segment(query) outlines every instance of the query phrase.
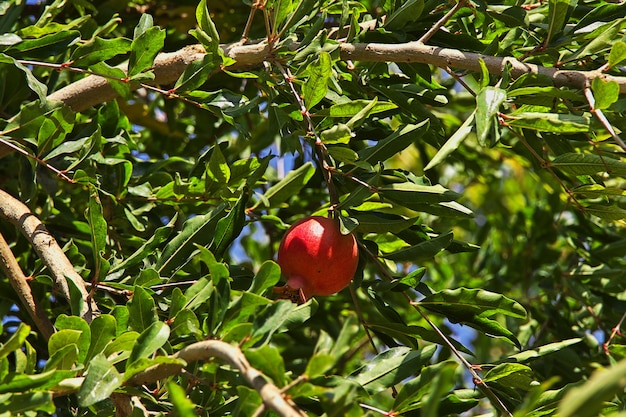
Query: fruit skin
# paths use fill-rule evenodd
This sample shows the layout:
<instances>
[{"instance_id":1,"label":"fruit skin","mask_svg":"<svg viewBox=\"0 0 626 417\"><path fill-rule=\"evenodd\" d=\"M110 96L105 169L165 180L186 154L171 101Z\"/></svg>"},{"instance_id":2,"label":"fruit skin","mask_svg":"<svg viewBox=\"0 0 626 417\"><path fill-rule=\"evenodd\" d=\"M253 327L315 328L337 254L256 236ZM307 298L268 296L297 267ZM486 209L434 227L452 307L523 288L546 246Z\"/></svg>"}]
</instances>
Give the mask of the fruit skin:
<instances>
[{"instance_id":1,"label":"fruit skin","mask_svg":"<svg viewBox=\"0 0 626 417\"><path fill-rule=\"evenodd\" d=\"M358 246L353 234L341 235L338 222L329 218L318 216L312 216L300 220L292 225L284 235L279 248L277 259L283 273L287 278L287 283L285 287L275 289L285 298L291 298L302 302L314 295L331 295L345 288L351 281L356 271L358 263Z\"/></svg>"}]
</instances>

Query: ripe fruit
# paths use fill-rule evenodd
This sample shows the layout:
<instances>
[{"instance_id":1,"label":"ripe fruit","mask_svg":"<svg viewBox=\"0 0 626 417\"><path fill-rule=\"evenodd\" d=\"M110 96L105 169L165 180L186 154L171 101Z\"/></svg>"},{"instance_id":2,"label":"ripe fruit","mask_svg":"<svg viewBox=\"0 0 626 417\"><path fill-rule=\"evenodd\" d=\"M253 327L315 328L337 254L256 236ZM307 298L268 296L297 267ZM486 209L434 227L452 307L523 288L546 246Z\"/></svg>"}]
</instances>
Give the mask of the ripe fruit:
<instances>
[{"instance_id":1,"label":"ripe fruit","mask_svg":"<svg viewBox=\"0 0 626 417\"><path fill-rule=\"evenodd\" d=\"M290 298L302 303L314 295L328 295L336 293L347 286L354 276L358 262L358 246L353 234L342 235L337 221L322 216L313 216L302 219L291 226L285 234L281 242L278 253L278 263L287 279L287 283L284 287L276 288L276 292L280 293L282 298Z\"/></svg>"}]
</instances>

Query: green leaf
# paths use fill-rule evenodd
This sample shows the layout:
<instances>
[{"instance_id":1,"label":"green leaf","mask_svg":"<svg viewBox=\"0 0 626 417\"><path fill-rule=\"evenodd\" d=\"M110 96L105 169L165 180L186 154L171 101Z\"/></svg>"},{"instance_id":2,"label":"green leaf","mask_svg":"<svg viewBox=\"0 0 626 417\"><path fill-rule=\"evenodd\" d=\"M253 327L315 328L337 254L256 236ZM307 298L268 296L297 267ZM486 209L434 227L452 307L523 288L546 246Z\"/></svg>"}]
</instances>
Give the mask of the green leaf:
<instances>
[{"instance_id":1,"label":"green leaf","mask_svg":"<svg viewBox=\"0 0 626 417\"><path fill-rule=\"evenodd\" d=\"M245 355L252 366L273 380L274 384L279 387L283 387L287 382L286 377L285 378L286 372L283 359L279 350L274 346L265 345L255 348L246 350Z\"/></svg>"},{"instance_id":2,"label":"green leaf","mask_svg":"<svg viewBox=\"0 0 626 417\"><path fill-rule=\"evenodd\" d=\"M203 45L207 52L218 55L219 51L219 36L215 24L211 19L210 14L206 0L201 0L196 9L196 18L198 25L198 29L193 29L189 32Z\"/></svg>"},{"instance_id":3,"label":"green leaf","mask_svg":"<svg viewBox=\"0 0 626 417\"><path fill-rule=\"evenodd\" d=\"M589 214L591 214L600 218L607 221L618 221L626 218L626 210L614 204L613 205L603 204L589 204L585 206L584 211Z\"/></svg>"},{"instance_id":4,"label":"green leaf","mask_svg":"<svg viewBox=\"0 0 626 417\"><path fill-rule=\"evenodd\" d=\"M366 233L384 233L389 232L396 233L413 225L417 219L413 218L407 218L402 216L372 211L367 212L355 210L351 212L351 217L354 217L358 222L357 232Z\"/></svg>"},{"instance_id":5,"label":"green leaf","mask_svg":"<svg viewBox=\"0 0 626 417\"><path fill-rule=\"evenodd\" d=\"M414 203L419 204L429 204L453 201L461 196L457 193L449 190L438 184L433 186L427 185L416 184L408 182L402 183L395 183L378 188L378 192L380 196L387 198L400 204L409 207Z\"/></svg>"},{"instance_id":6,"label":"green leaf","mask_svg":"<svg viewBox=\"0 0 626 417\"><path fill-rule=\"evenodd\" d=\"M480 289L457 288L453 290L444 290L427 296L418 304L429 310L443 315L448 318L451 322L465 324L484 332L488 335L504 337L520 347L519 341L512 333L497 322L489 318L499 313L516 318L526 318L526 310L519 303L500 294Z\"/></svg>"},{"instance_id":7,"label":"green leaf","mask_svg":"<svg viewBox=\"0 0 626 417\"><path fill-rule=\"evenodd\" d=\"M363 386L368 392L373 393L386 389L404 380L410 376L418 373L423 366L427 365L437 349L435 345L429 345L418 351L410 349L406 347L397 347L391 348L384 352L369 360L367 364L353 372L350 377L356 382Z\"/></svg>"},{"instance_id":8,"label":"green leaf","mask_svg":"<svg viewBox=\"0 0 626 417\"><path fill-rule=\"evenodd\" d=\"M90 347L91 339L91 329L85 320L76 316L69 316L62 314L57 317L55 322L55 326L57 330L71 329L81 332L80 336L76 342L79 353L78 360L79 363L84 363L87 356L87 353Z\"/></svg>"},{"instance_id":9,"label":"green leaf","mask_svg":"<svg viewBox=\"0 0 626 417\"><path fill-rule=\"evenodd\" d=\"M214 254L217 259L222 259L230 244L238 237L246 223L246 216L245 214L246 206L249 196L248 190L245 190L234 206L226 216L218 220L213 241L210 247L210 249Z\"/></svg>"},{"instance_id":10,"label":"green leaf","mask_svg":"<svg viewBox=\"0 0 626 417\"><path fill-rule=\"evenodd\" d=\"M422 13L424 8L424 0L407 0L409 1L400 2L400 7L394 10L392 14L385 20L383 27L391 31L404 29L408 24L418 20Z\"/></svg>"},{"instance_id":11,"label":"green leaf","mask_svg":"<svg viewBox=\"0 0 626 417\"><path fill-rule=\"evenodd\" d=\"M17 329L11 336L0 348L0 360L4 359L10 354L16 350L21 349L26 339L30 333L30 327L24 323L20 323Z\"/></svg>"},{"instance_id":12,"label":"green leaf","mask_svg":"<svg viewBox=\"0 0 626 417\"><path fill-rule=\"evenodd\" d=\"M19 415L32 411L39 411L51 415L53 415L57 410L53 400L53 396L52 392L25 392L27 393L12 394L10 398L0 404L0 414L5 415Z\"/></svg>"},{"instance_id":13,"label":"green leaf","mask_svg":"<svg viewBox=\"0 0 626 417\"><path fill-rule=\"evenodd\" d=\"M161 276L168 276L173 274L189 262L192 254L197 250L196 245L205 247L211 244L218 222L226 213L226 204L221 204L206 214L196 216L186 221L181 231L166 245L156 263L157 270Z\"/></svg>"},{"instance_id":14,"label":"green leaf","mask_svg":"<svg viewBox=\"0 0 626 417\"><path fill-rule=\"evenodd\" d=\"M315 113L316 116L324 116L350 118L354 117L366 110L366 117L370 116L374 114L397 109L397 105L391 102L381 102L376 99L371 100L358 99L343 103L334 104L327 109L323 109Z\"/></svg>"},{"instance_id":15,"label":"green leaf","mask_svg":"<svg viewBox=\"0 0 626 417\"><path fill-rule=\"evenodd\" d=\"M89 348L87 355L87 361L94 356L103 352L110 341L112 341L116 337L117 323L115 317L108 314L102 314L94 319L90 325L91 331L91 338Z\"/></svg>"},{"instance_id":16,"label":"green leaf","mask_svg":"<svg viewBox=\"0 0 626 417\"><path fill-rule=\"evenodd\" d=\"M374 146L366 148L358 152L360 160L374 164L384 161L406 148L428 131L429 125L429 121L425 120L417 124L405 125L396 129L391 135L381 140Z\"/></svg>"},{"instance_id":17,"label":"green leaf","mask_svg":"<svg viewBox=\"0 0 626 417\"><path fill-rule=\"evenodd\" d=\"M406 382L401 388L394 400L393 409L399 413L407 413L413 410L433 407L428 398L434 390L433 385L437 385L437 378L443 376L447 381L449 385L452 380L449 374L454 372L455 368L459 365L453 362L446 361L424 367L421 371L418 376Z\"/></svg>"},{"instance_id":18,"label":"green leaf","mask_svg":"<svg viewBox=\"0 0 626 417\"><path fill-rule=\"evenodd\" d=\"M55 379L56 374L64 375L62 373L55 370L50 370L34 375L16 374L12 374L5 378L2 384L0 384L0 394L11 392L19 393L47 385L51 380Z\"/></svg>"},{"instance_id":19,"label":"green leaf","mask_svg":"<svg viewBox=\"0 0 626 417\"><path fill-rule=\"evenodd\" d=\"M98 62L90 67L91 71L100 75L105 76L107 81L116 93L122 98L129 99L132 97L132 90L126 73L120 68L111 66L103 62Z\"/></svg>"},{"instance_id":20,"label":"green leaf","mask_svg":"<svg viewBox=\"0 0 626 417\"><path fill-rule=\"evenodd\" d=\"M320 136L322 140L326 145L339 144L348 144L353 135L351 129L347 125L342 123L338 123L332 127L321 132Z\"/></svg>"},{"instance_id":21,"label":"green leaf","mask_svg":"<svg viewBox=\"0 0 626 417\"><path fill-rule=\"evenodd\" d=\"M596 370L591 376L583 385L573 388L567 392L560 404L558 413L559 417L594 417L600 414L604 406L604 402L612 400L617 395L622 395L625 387L626 389L626 378L623 377L626 373L626 360L622 360L612 367Z\"/></svg>"},{"instance_id":22,"label":"green leaf","mask_svg":"<svg viewBox=\"0 0 626 417\"><path fill-rule=\"evenodd\" d=\"M580 116L572 114L540 113L542 112L521 112L507 115L509 125L514 127L525 128L543 132L550 132L562 134L585 132L590 132L592 128L591 123L591 118L587 116Z\"/></svg>"},{"instance_id":23,"label":"green leaf","mask_svg":"<svg viewBox=\"0 0 626 417\"><path fill-rule=\"evenodd\" d=\"M135 286L131 300L126 304L129 312L129 327L133 330L140 332L142 332L149 327L155 322L158 321L158 317L154 300L147 290L139 286Z\"/></svg>"},{"instance_id":24,"label":"green leaf","mask_svg":"<svg viewBox=\"0 0 626 417\"><path fill-rule=\"evenodd\" d=\"M187 302L184 306L184 308L192 310L192 311L202 305L206 304L207 300L211 297L214 291L214 282L204 277L195 282L194 284L185 291L184 295L187 301Z\"/></svg>"},{"instance_id":25,"label":"green leaf","mask_svg":"<svg viewBox=\"0 0 626 417\"><path fill-rule=\"evenodd\" d=\"M94 262L96 270L94 276L98 281L102 280L108 271L108 262L103 258L103 254L106 253L106 246L108 234L108 226L103 214L103 209L98 190L95 186L90 186L89 204L85 213L85 217L90 228L90 234L92 245L92 251L94 258Z\"/></svg>"},{"instance_id":26,"label":"green leaf","mask_svg":"<svg viewBox=\"0 0 626 417\"><path fill-rule=\"evenodd\" d=\"M255 317L251 339L256 341L255 346L260 346L268 342L272 335L276 332L285 330L291 327L299 325L311 317L317 307L316 301L312 299L306 303L301 305L297 305L288 300L279 300L274 303L267 306L260 314L256 314Z\"/></svg>"},{"instance_id":27,"label":"green leaf","mask_svg":"<svg viewBox=\"0 0 626 417\"><path fill-rule=\"evenodd\" d=\"M70 59L73 66L80 67L88 67L99 62L103 62L118 55L127 54L131 49L131 41L125 38L105 39L96 36L86 43L81 45L72 52Z\"/></svg>"},{"instance_id":28,"label":"green leaf","mask_svg":"<svg viewBox=\"0 0 626 417\"><path fill-rule=\"evenodd\" d=\"M113 364L112 364L101 354L97 354L91 361L88 368L86 377L77 393L78 403L83 407L88 407L97 403L110 397L114 390L120 387L123 381L121 376Z\"/></svg>"},{"instance_id":29,"label":"green leaf","mask_svg":"<svg viewBox=\"0 0 626 417\"><path fill-rule=\"evenodd\" d=\"M248 291L257 294L262 295L265 291L274 286L279 282L281 275L280 267L274 261L268 260L263 263L256 274Z\"/></svg>"},{"instance_id":30,"label":"green leaf","mask_svg":"<svg viewBox=\"0 0 626 417\"><path fill-rule=\"evenodd\" d=\"M201 59L194 61L187 66L182 74L175 83L174 88L177 92L183 92L196 90L205 83L208 78L219 66L219 62L212 53L206 53Z\"/></svg>"},{"instance_id":31,"label":"green leaf","mask_svg":"<svg viewBox=\"0 0 626 417\"><path fill-rule=\"evenodd\" d=\"M570 0L548 0L548 32L546 36L546 45L558 34L562 31L565 25L570 4Z\"/></svg>"},{"instance_id":32,"label":"green leaf","mask_svg":"<svg viewBox=\"0 0 626 417\"><path fill-rule=\"evenodd\" d=\"M69 345L74 345L78 346L79 340L83 336L83 332L81 330L69 329L63 329L53 334L48 341L48 353L52 355L59 350Z\"/></svg>"},{"instance_id":33,"label":"green leaf","mask_svg":"<svg viewBox=\"0 0 626 417\"><path fill-rule=\"evenodd\" d=\"M160 321L155 321L139 335L128 359L127 366L131 365L134 362L141 358L147 358L164 345L168 340L170 333L170 328L164 323Z\"/></svg>"},{"instance_id":34,"label":"green leaf","mask_svg":"<svg viewBox=\"0 0 626 417\"><path fill-rule=\"evenodd\" d=\"M309 64L307 68L309 75L304 85L302 90L305 103L307 109L311 109L325 97L328 86L328 81L332 73L332 60L328 52L320 52L318 59Z\"/></svg>"},{"instance_id":35,"label":"green leaf","mask_svg":"<svg viewBox=\"0 0 626 417\"><path fill-rule=\"evenodd\" d=\"M128 331L121 334L116 338L110 342L105 349L104 354L105 357L109 357L114 354L126 352L130 353L140 333L133 331Z\"/></svg>"},{"instance_id":36,"label":"green leaf","mask_svg":"<svg viewBox=\"0 0 626 417\"><path fill-rule=\"evenodd\" d=\"M130 47L130 54L128 66L128 76L132 78L152 67L155 58L158 53L163 47L166 34L164 30L153 26L152 17L149 13L142 14L139 22L135 30L135 35Z\"/></svg>"},{"instance_id":37,"label":"green leaf","mask_svg":"<svg viewBox=\"0 0 626 417\"><path fill-rule=\"evenodd\" d=\"M358 153L347 146L329 146L328 151L329 155L336 161L341 162L345 164L355 164L358 160Z\"/></svg>"},{"instance_id":38,"label":"green leaf","mask_svg":"<svg viewBox=\"0 0 626 417\"><path fill-rule=\"evenodd\" d=\"M504 363L498 365L491 369L484 375L483 379L484 383L497 382L507 387L528 390L531 388L536 381L532 369L525 365L517 363Z\"/></svg>"},{"instance_id":39,"label":"green leaf","mask_svg":"<svg viewBox=\"0 0 626 417\"><path fill-rule=\"evenodd\" d=\"M446 249L451 244L453 237L453 232L449 232L426 241L387 254L383 254L384 258L397 262L412 262L416 263L425 260L433 258L438 253Z\"/></svg>"},{"instance_id":40,"label":"green leaf","mask_svg":"<svg viewBox=\"0 0 626 417\"><path fill-rule=\"evenodd\" d=\"M173 381L169 381L167 384L168 398L171 402L173 407L173 410L178 417L196 417L197 415L195 411L196 406L187 396L185 389Z\"/></svg>"},{"instance_id":41,"label":"green leaf","mask_svg":"<svg viewBox=\"0 0 626 417\"><path fill-rule=\"evenodd\" d=\"M502 104L507 98L507 94L505 90L495 87L489 87L489 86L482 89L478 94L476 98L477 107L475 113L475 121L477 134L479 143L483 146L485 146L487 142L487 138L492 131L493 128L497 128L496 126L497 122L496 117Z\"/></svg>"},{"instance_id":42,"label":"green leaf","mask_svg":"<svg viewBox=\"0 0 626 417\"><path fill-rule=\"evenodd\" d=\"M298 194L303 187L305 186L315 173L315 168L311 162L307 162L297 169L291 171L281 180L272 186L262 195L269 205L269 207L276 207L291 197Z\"/></svg>"},{"instance_id":43,"label":"green leaf","mask_svg":"<svg viewBox=\"0 0 626 417\"><path fill-rule=\"evenodd\" d=\"M476 111L474 111L446 142L443 146L441 146L435 155L424 168L424 172L438 165L442 162L459 147L472 131L475 121L475 117Z\"/></svg>"},{"instance_id":44,"label":"green leaf","mask_svg":"<svg viewBox=\"0 0 626 417\"><path fill-rule=\"evenodd\" d=\"M211 155L207 167L206 172L208 177L214 181L220 184L226 184L230 181L231 173L230 169L226 161L219 145L220 144L216 144L212 149Z\"/></svg>"},{"instance_id":45,"label":"green leaf","mask_svg":"<svg viewBox=\"0 0 626 417\"><path fill-rule=\"evenodd\" d=\"M597 109L607 109L619 99L620 87L616 81L605 81L600 78L594 78L591 85L595 101L594 107Z\"/></svg>"},{"instance_id":46,"label":"green leaf","mask_svg":"<svg viewBox=\"0 0 626 417\"><path fill-rule=\"evenodd\" d=\"M556 157L549 165L555 167L566 173L574 175L593 175L604 172L617 176L622 176L626 175L626 163L619 160L607 157L603 157L594 154L570 153L566 153Z\"/></svg>"},{"instance_id":47,"label":"green leaf","mask_svg":"<svg viewBox=\"0 0 626 417\"><path fill-rule=\"evenodd\" d=\"M581 338L571 338L573 339L568 339L557 342L547 344L534 349L528 350L523 351L516 354L511 355L505 360L510 361L512 360L517 362L524 363L559 351L568 347L579 343L584 340Z\"/></svg>"},{"instance_id":48,"label":"green leaf","mask_svg":"<svg viewBox=\"0 0 626 417\"><path fill-rule=\"evenodd\" d=\"M609 67L613 68L619 65L626 60L626 42L620 41L616 41L611 48L610 55L609 53L608 63Z\"/></svg>"},{"instance_id":49,"label":"green leaf","mask_svg":"<svg viewBox=\"0 0 626 417\"><path fill-rule=\"evenodd\" d=\"M157 228L149 239L139 248L133 253L126 257L124 260L110 268L109 274L112 274L118 271L124 270L146 259L145 258L154 253L155 249L159 247L164 242L169 238L174 228L177 218L176 214L168 223L167 225Z\"/></svg>"},{"instance_id":50,"label":"green leaf","mask_svg":"<svg viewBox=\"0 0 626 417\"><path fill-rule=\"evenodd\" d=\"M23 41L12 46L10 52L19 52L26 53L32 59L44 58L51 57L66 53L71 45L80 39L80 32L76 30L63 30L35 38L26 38L22 33Z\"/></svg>"},{"instance_id":51,"label":"green leaf","mask_svg":"<svg viewBox=\"0 0 626 417\"><path fill-rule=\"evenodd\" d=\"M75 369L78 362L78 343L71 343L56 350L48 359L44 367L44 371L55 370L68 370Z\"/></svg>"},{"instance_id":52,"label":"green leaf","mask_svg":"<svg viewBox=\"0 0 626 417\"><path fill-rule=\"evenodd\" d=\"M589 33L586 37L589 41L573 53L565 55L564 57L559 60L564 63L583 59L600 51L609 48L613 41L621 38L620 33L626 25L626 19L622 14L622 18L613 20L596 28L593 32Z\"/></svg>"}]
</instances>

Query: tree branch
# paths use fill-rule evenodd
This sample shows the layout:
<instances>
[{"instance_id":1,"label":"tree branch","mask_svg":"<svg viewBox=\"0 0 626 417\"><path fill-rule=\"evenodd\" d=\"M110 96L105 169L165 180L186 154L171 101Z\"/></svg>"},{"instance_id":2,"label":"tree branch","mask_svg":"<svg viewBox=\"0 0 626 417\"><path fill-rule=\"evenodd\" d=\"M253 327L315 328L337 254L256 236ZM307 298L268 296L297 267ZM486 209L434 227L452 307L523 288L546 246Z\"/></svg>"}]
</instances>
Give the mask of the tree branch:
<instances>
[{"instance_id":1,"label":"tree branch","mask_svg":"<svg viewBox=\"0 0 626 417\"><path fill-rule=\"evenodd\" d=\"M281 390L267 380L263 374L249 364L242 351L237 347L219 340L207 340L189 345L173 355L174 358L181 359L187 363L198 361L205 361L214 357L222 360L237 368L246 381L259 393L265 406L274 411L281 417L301 417L305 415L298 410L296 406L291 404L285 399ZM155 382L161 379L180 373L183 367L175 364L162 364L152 366L130 378L125 385L141 385Z\"/></svg>"},{"instance_id":2,"label":"tree branch","mask_svg":"<svg viewBox=\"0 0 626 417\"><path fill-rule=\"evenodd\" d=\"M48 340L55 330L46 313L40 305L36 301L33 296L27 279L12 252L4 237L0 234L0 265L7 276L10 283L21 300L22 304L45 339Z\"/></svg>"},{"instance_id":3,"label":"tree branch","mask_svg":"<svg viewBox=\"0 0 626 417\"><path fill-rule=\"evenodd\" d=\"M533 73L550 78L555 85L583 89L587 83L596 78L618 82L622 94L626 93L626 77L611 76L600 71L570 71L524 63L512 57L497 57L426 45L416 42L399 44L355 43L340 43L340 55L342 60L348 60L368 62L412 62L429 64L442 68L448 67L478 72L480 68L479 60L482 59L491 74L502 74L507 63L511 65L511 73L514 78L527 73ZM47 96L50 101L61 101L76 111L82 111L101 103L114 99L118 96L104 77L90 75ZM164 85L174 83L190 63L203 57L204 49L199 45L192 45L175 52L158 54L154 64L155 79L149 84ZM222 46L226 55L238 62L233 68L255 66L270 58L272 53L266 41L252 44L231 44Z\"/></svg>"},{"instance_id":4,"label":"tree branch","mask_svg":"<svg viewBox=\"0 0 626 417\"><path fill-rule=\"evenodd\" d=\"M35 215L31 213L27 206L4 191L0 189L0 216L13 223L30 242L43 263L47 266L56 286L67 301L73 305L80 302L80 316L90 323L98 311L97 305L88 295L83 279L74 269L72 264L54 238L47 230L43 224ZM73 288L79 293L82 300L72 299Z\"/></svg>"}]
</instances>

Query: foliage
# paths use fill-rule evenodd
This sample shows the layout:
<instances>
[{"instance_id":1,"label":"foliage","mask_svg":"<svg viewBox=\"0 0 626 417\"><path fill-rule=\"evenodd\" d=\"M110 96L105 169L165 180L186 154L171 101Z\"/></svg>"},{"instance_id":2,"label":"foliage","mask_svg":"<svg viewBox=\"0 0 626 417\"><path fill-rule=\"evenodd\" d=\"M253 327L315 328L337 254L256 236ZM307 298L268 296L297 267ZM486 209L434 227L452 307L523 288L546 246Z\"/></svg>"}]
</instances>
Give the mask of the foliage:
<instances>
[{"instance_id":1,"label":"foliage","mask_svg":"<svg viewBox=\"0 0 626 417\"><path fill-rule=\"evenodd\" d=\"M440 20L443 26L427 39L427 44L566 70L622 75L626 58L626 4L600 0L453 4L432 0L310 0L138 2L57 0L48 4L13 0L0 3L0 89L0 188L23 201L43 222L87 284L101 314L90 322L77 314L81 293L66 301L56 290L50 273L19 228L2 220L0 230L30 280L32 295L57 328L48 341L40 333L7 279L1 280L0 414L113 415L127 395L132 414L150 412L189 415L256 415L263 398L234 367L218 359L187 363L175 355L186 347L209 338L239 346L249 362L309 415L470 415L587 416L623 413L626 345L619 330L626 313L625 203L626 149L618 134L626 129L624 83L593 78L584 89L557 85L537 74L514 75L509 65L492 75L482 61L478 72L458 72L422 63L349 61L341 53L342 43L398 44L419 39ZM276 299L272 289L283 280L273 258L284 230L300 217L331 212L360 242L360 265L351 287L334 296L316 298L302 305ZM105 75L119 98L76 112L46 97L84 77L85 73ZM190 64L173 86L153 86L155 56L199 41L207 51L203 58ZM239 68L219 44L239 41L245 28L246 39L267 39L273 48L264 65ZM142 385L132 379L155 366L185 367L185 371Z\"/></svg>"}]
</instances>

